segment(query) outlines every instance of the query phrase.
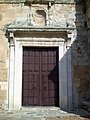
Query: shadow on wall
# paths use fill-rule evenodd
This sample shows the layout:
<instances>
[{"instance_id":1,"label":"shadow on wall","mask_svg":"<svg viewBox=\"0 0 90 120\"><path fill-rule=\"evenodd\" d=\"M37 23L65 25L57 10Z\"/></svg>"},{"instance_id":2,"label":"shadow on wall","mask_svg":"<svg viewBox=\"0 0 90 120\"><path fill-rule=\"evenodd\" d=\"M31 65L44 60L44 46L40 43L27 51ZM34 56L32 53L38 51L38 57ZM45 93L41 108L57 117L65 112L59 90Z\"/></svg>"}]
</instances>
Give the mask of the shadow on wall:
<instances>
[{"instance_id":1,"label":"shadow on wall","mask_svg":"<svg viewBox=\"0 0 90 120\"><path fill-rule=\"evenodd\" d=\"M76 109L81 108L89 111L90 107L89 108L85 105L83 101L88 101L90 105L90 83L89 72L89 68L88 51L88 44L87 29L86 8L86 2L87 1L83 0L79 3L81 4L76 4L76 14L75 12L76 20L75 22L76 26L76 34L75 39L71 46L71 59L72 67L71 65L72 73L72 100L73 108ZM62 62L64 58L64 56L61 61L59 62ZM80 114L79 111L78 114ZM69 76L67 77L69 78ZM67 80L69 81L69 79ZM76 0L75 1L76 3ZM66 54L67 56L67 53Z\"/></svg>"},{"instance_id":2,"label":"shadow on wall","mask_svg":"<svg viewBox=\"0 0 90 120\"><path fill-rule=\"evenodd\" d=\"M82 103L83 100L87 100L88 98L90 101L90 83L89 76L88 61L89 63L88 58L88 44L87 29L86 8L86 2L85 0L81 0L81 3L80 4L76 4L76 15L75 13L76 19L75 23L76 25L76 30L77 34L74 42L72 45L72 60L73 66L72 64L73 78L73 102L74 108L82 108L84 107Z\"/></svg>"},{"instance_id":3,"label":"shadow on wall","mask_svg":"<svg viewBox=\"0 0 90 120\"><path fill-rule=\"evenodd\" d=\"M62 110L72 113L78 114L82 116L87 114L88 116L88 113L83 111L83 112L78 110L82 109L87 110L88 110L86 106L84 106L83 101L86 100L90 100L90 82L89 77L88 60L88 43L87 38L82 36L82 39L79 39L77 42L77 39L73 42L71 46L66 52L59 62L60 68L61 69L60 74L60 78L64 81L60 82L60 87L62 90L62 92L60 91L61 96L59 97L62 97L62 103L67 103L67 108L70 109L72 106L71 112L66 110L67 109L62 109L66 104L61 104L63 105L59 108ZM71 57L70 55L71 53ZM67 95L67 99L66 97ZM82 41L79 41L80 40ZM84 42L86 43L83 43ZM64 74L65 73L67 74Z\"/></svg>"},{"instance_id":4,"label":"shadow on wall","mask_svg":"<svg viewBox=\"0 0 90 120\"><path fill-rule=\"evenodd\" d=\"M52 99L51 105L53 105L57 107L59 106L59 80L58 80L58 62L57 62L57 65L52 70L48 76L48 80L49 80L48 85L50 87L51 85L52 87L51 90L49 91L51 93L49 94L51 98L54 98L54 100ZM50 89L50 88L49 88ZM51 91L51 92L50 91ZM52 94L53 93L53 94ZM54 104L53 104L54 103Z\"/></svg>"},{"instance_id":5,"label":"shadow on wall","mask_svg":"<svg viewBox=\"0 0 90 120\"><path fill-rule=\"evenodd\" d=\"M85 115L79 111L78 111L79 109L83 109L89 111L90 111L90 107L89 108L84 104L84 101L88 101L90 106L90 85L89 70L88 50L88 44L87 29L86 12L86 1L81 0L80 4L76 4L76 14L75 12L76 19L75 23L76 27L75 36L71 36L74 37L74 42L72 37L71 39L72 45L69 47L64 55L60 61L59 65L60 64L62 64L63 68L62 69L64 68L64 64L63 64L66 58L66 65L67 74L65 75L64 76L62 72L61 75L63 80L67 79L65 80L67 81L62 82L61 86L62 88L63 93L59 93L65 95L63 101L65 101L66 100L68 104L67 108L69 108L72 103L72 106L73 110L78 109L76 113L75 111L72 112L80 115L83 116ZM71 61L71 70L69 64ZM65 96L69 96L67 98L67 101L65 98ZM70 71L72 75L70 79ZM66 87L67 91L66 93L65 89ZM71 59L70 56L70 51L71 53ZM67 78L64 77L66 76ZM68 45L66 46L68 47ZM72 85L72 89L71 87ZM72 95L72 99L71 97ZM76 3L76 0L75 1ZM63 106L62 107L63 109Z\"/></svg>"}]
</instances>

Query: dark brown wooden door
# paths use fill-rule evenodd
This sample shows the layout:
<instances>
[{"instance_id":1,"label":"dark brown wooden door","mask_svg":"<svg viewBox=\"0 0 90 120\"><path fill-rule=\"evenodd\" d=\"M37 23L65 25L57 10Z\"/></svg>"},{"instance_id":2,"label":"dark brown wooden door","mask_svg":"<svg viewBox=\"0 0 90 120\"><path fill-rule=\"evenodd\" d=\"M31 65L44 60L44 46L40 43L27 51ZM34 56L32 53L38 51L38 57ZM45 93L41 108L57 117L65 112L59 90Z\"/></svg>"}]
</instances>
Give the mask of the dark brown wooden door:
<instances>
[{"instance_id":1,"label":"dark brown wooden door","mask_svg":"<svg viewBox=\"0 0 90 120\"><path fill-rule=\"evenodd\" d=\"M22 84L23 82L22 89L22 105L25 106L34 106L32 105L39 106L59 106L59 88L58 71L58 48L54 47L55 48L49 47L50 48L45 47L41 48L37 47L24 47L23 50L23 79Z\"/></svg>"}]
</instances>

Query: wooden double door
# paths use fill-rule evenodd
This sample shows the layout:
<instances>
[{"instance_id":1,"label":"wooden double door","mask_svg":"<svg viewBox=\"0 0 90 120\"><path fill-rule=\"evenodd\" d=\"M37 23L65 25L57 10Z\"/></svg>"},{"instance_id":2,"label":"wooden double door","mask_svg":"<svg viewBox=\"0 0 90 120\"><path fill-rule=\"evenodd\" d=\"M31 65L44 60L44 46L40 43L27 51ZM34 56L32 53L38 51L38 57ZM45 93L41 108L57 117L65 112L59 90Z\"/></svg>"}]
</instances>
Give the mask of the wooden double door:
<instances>
[{"instance_id":1,"label":"wooden double door","mask_svg":"<svg viewBox=\"0 0 90 120\"><path fill-rule=\"evenodd\" d=\"M22 106L59 106L59 88L58 71L58 48L56 47L24 47L23 50L23 64L22 87Z\"/></svg>"}]
</instances>

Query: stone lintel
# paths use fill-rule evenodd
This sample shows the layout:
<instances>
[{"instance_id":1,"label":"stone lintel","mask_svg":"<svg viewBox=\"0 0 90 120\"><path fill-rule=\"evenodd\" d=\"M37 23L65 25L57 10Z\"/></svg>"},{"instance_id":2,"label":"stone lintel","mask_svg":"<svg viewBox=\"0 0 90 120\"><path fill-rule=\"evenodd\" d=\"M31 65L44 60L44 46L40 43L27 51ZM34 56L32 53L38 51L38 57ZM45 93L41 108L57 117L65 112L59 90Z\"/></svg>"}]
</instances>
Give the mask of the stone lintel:
<instances>
[{"instance_id":1,"label":"stone lintel","mask_svg":"<svg viewBox=\"0 0 90 120\"><path fill-rule=\"evenodd\" d=\"M14 45L14 37L18 37L18 36L22 38L25 37L27 38L32 37L33 39L33 36L37 38L40 38L38 37L43 38L43 37L46 38L64 38L64 42L68 42L66 41L70 39L71 41L71 37L72 31L76 28L57 28L53 27L55 28L51 27L52 28L48 27L44 28L40 28L26 27L28 28L23 27L19 28L21 27L16 28L18 27L14 28L16 27L8 27L7 31L9 34L8 38L9 37L10 38L10 42L11 44L9 45Z\"/></svg>"},{"instance_id":2,"label":"stone lintel","mask_svg":"<svg viewBox=\"0 0 90 120\"><path fill-rule=\"evenodd\" d=\"M54 33L54 31L58 32L62 31L60 32L70 32L76 29L77 28L66 28L52 27L48 27L42 28L38 28L34 27L36 28L32 27L8 27L7 30L9 32L24 31L33 31L33 32L37 31L44 32L45 31L49 32L53 31Z\"/></svg>"}]
</instances>

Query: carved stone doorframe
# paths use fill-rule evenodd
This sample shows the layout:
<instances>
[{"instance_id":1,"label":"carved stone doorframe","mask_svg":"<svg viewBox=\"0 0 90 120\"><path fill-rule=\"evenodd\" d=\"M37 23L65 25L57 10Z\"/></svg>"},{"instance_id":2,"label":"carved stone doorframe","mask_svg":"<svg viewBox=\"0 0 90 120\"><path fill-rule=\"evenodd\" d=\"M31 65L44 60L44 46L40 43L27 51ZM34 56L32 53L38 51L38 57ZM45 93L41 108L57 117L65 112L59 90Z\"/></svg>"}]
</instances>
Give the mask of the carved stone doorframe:
<instances>
[{"instance_id":1,"label":"carved stone doorframe","mask_svg":"<svg viewBox=\"0 0 90 120\"><path fill-rule=\"evenodd\" d=\"M43 31L39 31L40 34L39 35L37 30L33 31L33 35L31 31L30 32L26 31L24 31L22 32L26 34L22 34L21 35L22 31L20 31L17 32L10 29L9 34L10 32L9 39L9 43L10 47L9 52L10 52L9 61L9 94L8 101L9 109L21 109L22 107L22 69L23 51L23 46L33 46L55 47L55 46L59 48L59 104L60 108L65 109L72 109L72 81L71 64L71 45L67 45L67 43L66 41L71 39L71 38L69 39L70 35L69 38L66 31L52 31L52 29L45 32L47 33L46 38L45 37L43 33ZM67 38L62 38L62 34L66 36L67 36ZM50 35L52 35L51 39L50 36ZM28 34L29 32L31 34ZM36 34L36 38L35 36ZM40 36L41 35L43 36Z\"/></svg>"}]
</instances>

